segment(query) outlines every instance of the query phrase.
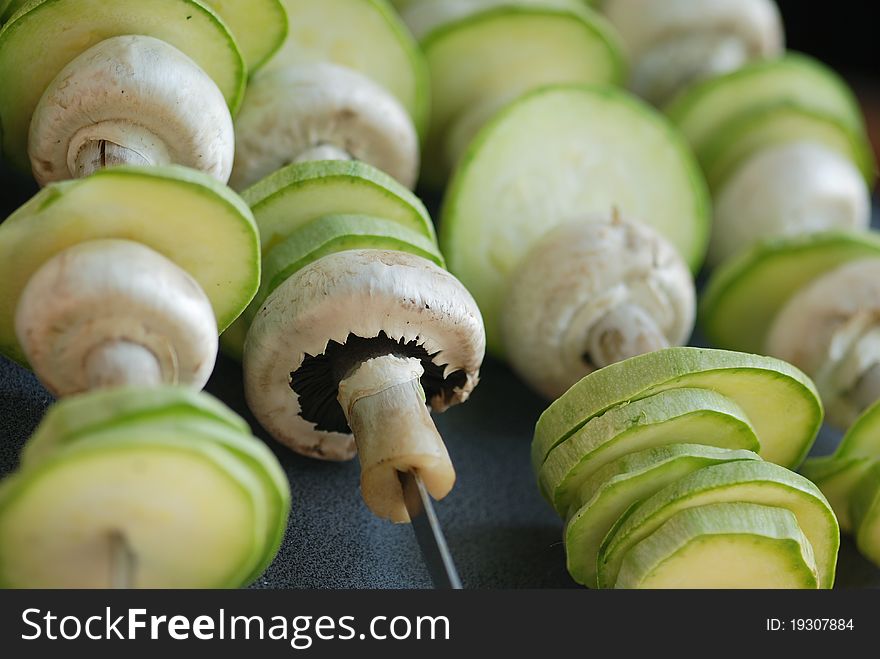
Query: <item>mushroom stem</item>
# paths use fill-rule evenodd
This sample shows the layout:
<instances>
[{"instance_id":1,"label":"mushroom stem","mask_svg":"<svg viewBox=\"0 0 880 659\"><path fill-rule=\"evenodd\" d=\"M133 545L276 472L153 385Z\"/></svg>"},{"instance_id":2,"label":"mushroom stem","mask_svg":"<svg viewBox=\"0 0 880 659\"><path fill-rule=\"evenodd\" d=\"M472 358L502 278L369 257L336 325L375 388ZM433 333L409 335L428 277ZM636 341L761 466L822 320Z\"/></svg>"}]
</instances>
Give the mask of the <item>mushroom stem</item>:
<instances>
[{"instance_id":1,"label":"mushroom stem","mask_svg":"<svg viewBox=\"0 0 880 659\"><path fill-rule=\"evenodd\" d=\"M117 531L112 531L109 535L110 579L110 585L112 589L123 590L132 588L134 584L134 574L136 567L136 559L123 534Z\"/></svg>"},{"instance_id":2,"label":"mushroom stem","mask_svg":"<svg viewBox=\"0 0 880 659\"><path fill-rule=\"evenodd\" d=\"M84 178L102 169L114 166L127 165L148 166L154 164L151 160L134 150L107 140L90 140L83 145L76 155L70 173L76 178Z\"/></svg>"},{"instance_id":3,"label":"mushroom stem","mask_svg":"<svg viewBox=\"0 0 880 659\"><path fill-rule=\"evenodd\" d=\"M339 383L338 398L357 444L361 466L361 488L365 503L376 515L399 523L410 521L398 472L417 472L433 498L440 499L446 496L454 484L455 474L446 448L431 418L420 379L425 371L418 359L386 355L362 361Z\"/></svg>"},{"instance_id":4,"label":"mushroom stem","mask_svg":"<svg viewBox=\"0 0 880 659\"><path fill-rule=\"evenodd\" d=\"M130 386L141 386L146 387L162 385L163 380L161 366L154 353L144 346L124 340L114 340L103 343L95 348L89 353L85 366L90 389Z\"/></svg>"},{"instance_id":5,"label":"mushroom stem","mask_svg":"<svg viewBox=\"0 0 880 659\"><path fill-rule=\"evenodd\" d=\"M587 360L597 369L643 354L669 347L670 343L652 316L641 307L631 303L624 303L616 306L609 311L591 327L587 337Z\"/></svg>"},{"instance_id":6,"label":"mushroom stem","mask_svg":"<svg viewBox=\"0 0 880 659\"><path fill-rule=\"evenodd\" d=\"M343 161L354 160L354 158L349 152L330 143L322 143L312 147L298 155L293 161L297 163L332 160Z\"/></svg>"}]
</instances>

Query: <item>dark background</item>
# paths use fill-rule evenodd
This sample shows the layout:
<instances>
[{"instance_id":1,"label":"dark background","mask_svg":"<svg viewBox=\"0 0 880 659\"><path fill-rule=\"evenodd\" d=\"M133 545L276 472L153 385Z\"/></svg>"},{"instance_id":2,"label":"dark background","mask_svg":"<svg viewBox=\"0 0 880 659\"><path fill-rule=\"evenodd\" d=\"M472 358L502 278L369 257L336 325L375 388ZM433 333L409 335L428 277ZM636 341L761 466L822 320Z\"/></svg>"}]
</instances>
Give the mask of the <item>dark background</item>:
<instances>
[{"instance_id":1,"label":"dark background","mask_svg":"<svg viewBox=\"0 0 880 659\"><path fill-rule=\"evenodd\" d=\"M437 507L466 588L573 587L565 570L559 519L538 494L529 462L529 443L536 418L547 404L529 392L503 365L489 359L483 370L483 381L469 402L437 418L458 472L458 483L452 494ZM378 521L366 510L358 493L358 469L356 463L340 465L312 461L287 452L267 439L287 470L293 490L293 509L282 553L256 587L339 588L387 588L430 587L430 582L409 528ZM789 47L819 57L845 74L862 97L877 146L880 79L874 2L815 3L804 0L783 0L780 4L786 20ZM0 476L14 469L21 447L52 400L30 373L0 358ZM258 429L244 407L239 366L222 357L208 389L245 416ZM838 586L880 585L880 572L858 556L849 540L844 541L838 573ZM0 162L0 217L4 217L36 191L29 179L5 170ZM817 445L817 453L830 452L839 436L825 431Z\"/></svg>"}]
</instances>

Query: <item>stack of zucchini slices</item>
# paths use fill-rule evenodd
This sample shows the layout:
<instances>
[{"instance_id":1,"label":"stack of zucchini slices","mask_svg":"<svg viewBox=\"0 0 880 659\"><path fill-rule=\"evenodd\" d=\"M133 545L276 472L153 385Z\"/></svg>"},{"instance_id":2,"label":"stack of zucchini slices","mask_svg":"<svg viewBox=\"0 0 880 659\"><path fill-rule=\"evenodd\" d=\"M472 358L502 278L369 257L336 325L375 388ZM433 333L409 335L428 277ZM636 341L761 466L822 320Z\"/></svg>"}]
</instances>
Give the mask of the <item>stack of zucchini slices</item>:
<instances>
[{"instance_id":1,"label":"stack of zucchini slices","mask_svg":"<svg viewBox=\"0 0 880 659\"><path fill-rule=\"evenodd\" d=\"M839 541L838 523L830 505L815 484L789 470L799 465L811 447L822 420L822 406L810 380L792 366L771 358L695 348L671 348L620 362L589 375L549 407L537 424L531 456L543 494L566 521L565 540L569 572L581 584L606 588L829 588L833 585Z\"/></svg>"}]
</instances>

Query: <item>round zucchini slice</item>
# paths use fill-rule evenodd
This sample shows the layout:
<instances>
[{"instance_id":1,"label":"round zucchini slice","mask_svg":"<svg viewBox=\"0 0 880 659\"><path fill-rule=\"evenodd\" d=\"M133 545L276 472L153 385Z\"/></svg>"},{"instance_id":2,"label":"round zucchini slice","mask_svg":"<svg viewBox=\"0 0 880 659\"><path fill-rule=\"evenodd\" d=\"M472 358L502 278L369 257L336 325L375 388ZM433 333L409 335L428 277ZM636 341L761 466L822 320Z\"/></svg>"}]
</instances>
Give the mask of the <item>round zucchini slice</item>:
<instances>
[{"instance_id":1,"label":"round zucchini slice","mask_svg":"<svg viewBox=\"0 0 880 659\"><path fill-rule=\"evenodd\" d=\"M851 505L851 511L856 538L857 547L862 554L876 565L880 566L880 462L874 462L860 481L853 493Z\"/></svg>"},{"instance_id":2,"label":"round zucchini slice","mask_svg":"<svg viewBox=\"0 0 880 659\"><path fill-rule=\"evenodd\" d=\"M144 422L155 423L166 421L178 422L184 419L208 421L242 433L250 433L250 428L242 418L212 396L183 387L162 387L151 388L125 387L96 390L92 392L64 399L51 407L24 448L21 459L24 466L37 463L62 445L79 437L128 424Z\"/></svg>"},{"instance_id":3,"label":"round zucchini slice","mask_svg":"<svg viewBox=\"0 0 880 659\"><path fill-rule=\"evenodd\" d=\"M811 235L771 239L748 249L716 270L705 288L700 310L701 325L707 337L713 344L722 348L754 352L763 352L766 337L777 314L791 297L809 283L851 261L880 257L880 236L873 233L837 231Z\"/></svg>"},{"instance_id":4,"label":"round zucchini slice","mask_svg":"<svg viewBox=\"0 0 880 659\"><path fill-rule=\"evenodd\" d=\"M532 448L533 464L542 464L553 449L576 433L591 420L626 402L643 399L663 391L685 388L710 389L734 401L742 410L756 432L762 458L784 466L797 466L804 459L815 439L823 419L823 409L814 384L798 369L780 360L755 355L697 348L668 348L611 365L588 375L545 410L537 423Z\"/></svg>"},{"instance_id":5,"label":"round zucchini slice","mask_svg":"<svg viewBox=\"0 0 880 659\"><path fill-rule=\"evenodd\" d=\"M111 586L113 536L121 536L135 560L131 583L123 585L139 588L228 588L243 586L263 559L267 542L268 512L259 480L240 460L211 441L200 441L190 433L127 428L119 431L107 431L59 451L30 469L26 469L5 481L0 496L0 581L5 587L104 588Z\"/></svg>"},{"instance_id":6,"label":"round zucchini slice","mask_svg":"<svg viewBox=\"0 0 880 659\"><path fill-rule=\"evenodd\" d=\"M43 263L68 247L90 240L117 238L141 243L170 259L195 279L211 301L220 331L224 330L244 309L257 291L260 277L260 255L257 228L250 210L236 194L207 175L180 167L119 167L102 170L87 178L62 182L46 187L0 225L0 281L4 281L4 294L0 299L0 353L23 363L25 359L15 335L14 320L17 303L26 284Z\"/></svg>"},{"instance_id":7,"label":"round zucchini slice","mask_svg":"<svg viewBox=\"0 0 880 659\"><path fill-rule=\"evenodd\" d=\"M358 71L381 85L395 96L409 113L420 136L426 131L429 108L429 86L427 66L415 40L394 10L385 0L282 0L289 19L288 36L279 52L267 63L265 70L271 70L310 61L327 61Z\"/></svg>"},{"instance_id":8,"label":"round zucchini slice","mask_svg":"<svg viewBox=\"0 0 880 659\"><path fill-rule=\"evenodd\" d=\"M755 452L744 450L733 450L694 444L671 444L628 454L605 465L584 482L580 491L580 504L567 521L564 534L568 571L576 582L591 587L597 587L597 558L602 541L618 520L633 505L649 497L661 489L698 469L731 461L761 459Z\"/></svg>"},{"instance_id":9,"label":"round zucchini slice","mask_svg":"<svg viewBox=\"0 0 880 659\"><path fill-rule=\"evenodd\" d=\"M373 216L396 222L430 239L435 240L434 228L430 216L423 203L410 191L389 176L365 163L354 161L320 161L291 165L278 171L243 192L242 197L251 207L259 227L262 249L264 255L302 226L322 216L348 214Z\"/></svg>"},{"instance_id":10,"label":"round zucchini slice","mask_svg":"<svg viewBox=\"0 0 880 659\"><path fill-rule=\"evenodd\" d=\"M760 450L760 443L746 415L735 402L711 390L682 388L663 391L638 400L626 402L589 421L575 433L551 450L541 465L541 451L532 454L541 489L561 515L565 515L571 508L580 506L585 500L584 488L587 480L609 463L631 452L676 443L702 444L729 449L746 449L756 452Z\"/></svg>"},{"instance_id":11,"label":"round zucchini slice","mask_svg":"<svg viewBox=\"0 0 880 659\"><path fill-rule=\"evenodd\" d=\"M216 83L234 115L243 97L246 78L246 66L234 38L220 18L208 7L194 0L152 0L148 3L138 0L44 0L26 5L0 31L0 77L3 81L3 93L0 97L0 125L2 129L2 153L10 163L23 171L31 171L27 150L28 130L33 111L47 86L69 62L99 42L120 35L145 35L165 41L193 59Z\"/></svg>"},{"instance_id":12,"label":"round zucchini slice","mask_svg":"<svg viewBox=\"0 0 880 659\"><path fill-rule=\"evenodd\" d=\"M805 55L790 53L783 58L755 62L735 72L697 84L686 91L667 108L667 114L681 130L697 152L702 153L708 142L727 132L728 123L754 111L785 103L789 103L825 116L833 117L856 134L864 133L864 121L856 99L844 81L833 71L820 62Z\"/></svg>"},{"instance_id":13,"label":"round zucchini slice","mask_svg":"<svg viewBox=\"0 0 880 659\"><path fill-rule=\"evenodd\" d=\"M810 544L799 527L796 516L786 509L745 503L718 503L684 510L675 514L656 531L632 548L623 560L614 588L667 589L815 589L819 587L816 561Z\"/></svg>"},{"instance_id":14,"label":"round zucchini slice","mask_svg":"<svg viewBox=\"0 0 880 659\"><path fill-rule=\"evenodd\" d=\"M559 86L540 89L519 99L497 115L479 134L458 167L445 200L441 226L441 247L451 270L470 289L484 314L490 350L502 354L499 321L508 276L533 244L555 225L600 213L607 215L617 210L625 217L651 225L673 243L694 271L702 264L708 243L709 205L705 182L690 151L673 127L656 111L624 92L609 88L578 86Z\"/></svg>"},{"instance_id":15,"label":"round zucchini slice","mask_svg":"<svg viewBox=\"0 0 880 659\"><path fill-rule=\"evenodd\" d=\"M850 534L855 528L852 521L851 506L854 493L861 480L880 456L872 458L839 458L835 456L828 456L808 459L800 469L800 473L814 483L823 493L836 514L841 531Z\"/></svg>"},{"instance_id":16,"label":"round zucchini slice","mask_svg":"<svg viewBox=\"0 0 880 659\"><path fill-rule=\"evenodd\" d=\"M839 544L839 528L831 507L815 485L801 476L771 463L759 461L740 461L707 467L678 480L636 506L615 528L604 541L600 551L598 563L598 584L604 588L612 587L617 583L623 562L630 551L660 528L678 512L711 504L730 503L749 503L787 509L796 517L798 525L809 542L815 559L819 587L825 589L833 587Z\"/></svg>"},{"instance_id":17,"label":"round zucchini slice","mask_svg":"<svg viewBox=\"0 0 880 659\"><path fill-rule=\"evenodd\" d=\"M626 74L621 45L612 29L603 18L583 7L577 11L558 2L505 2L500 6L484 5L461 12L459 17L429 23L438 23L433 29L421 28L425 33L420 40L429 66L431 85L431 124L424 159L425 177L431 185L441 185L460 154L448 156L446 140L448 132L465 113L476 108L489 108L484 117L526 92L551 84L622 84Z\"/></svg>"}]
</instances>

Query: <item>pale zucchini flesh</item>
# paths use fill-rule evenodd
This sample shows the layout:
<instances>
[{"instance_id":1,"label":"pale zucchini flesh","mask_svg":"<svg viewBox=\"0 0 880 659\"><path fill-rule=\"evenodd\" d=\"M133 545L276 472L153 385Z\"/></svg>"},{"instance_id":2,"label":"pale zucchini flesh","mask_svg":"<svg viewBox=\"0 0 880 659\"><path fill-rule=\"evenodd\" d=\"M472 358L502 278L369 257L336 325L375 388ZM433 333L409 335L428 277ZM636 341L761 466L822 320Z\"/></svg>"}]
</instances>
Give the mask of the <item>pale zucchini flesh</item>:
<instances>
[{"instance_id":1,"label":"pale zucchini flesh","mask_svg":"<svg viewBox=\"0 0 880 659\"><path fill-rule=\"evenodd\" d=\"M532 245L554 226L596 214L609 215L616 210L625 217L651 225L675 245L694 270L702 263L708 242L709 206L705 181L693 156L675 129L657 112L621 91L608 88L581 86L554 86L530 93L505 108L482 129L460 162L445 198L440 231L442 248L452 272L468 287L480 306L486 323L488 345L497 355L503 352L499 328L508 278Z\"/></svg>"},{"instance_id":2,"label":"pale zucchini flesh","mask_svg":"<svg viewBox=\"0 0 880 659\"><path fill-rule=\"evenodd\" d=\"M746 449L759 452L760 444L754 430L742 410L731 400L713 391L702 389L672 389L618 406L591 420L551 451L542 464L535 463L541 489L560 514L564 515L571 507L578 505L585 482L606 464L634 451L671 444L702 444L731 449Z\"/></svg>"},{"instance_id":3,"label":"pale zucchini flesh","mask_svg":"<svg viewBox=\"0 0 880 659\"><path fill-rule=\"evenodd\" d=\"M656 531L633 547L624 559L614 588L669 589L814 589L818 587L817 569L811 546L799 527L795 516L786 509L740 503L722 503L687 509L675 514Z\"/></svg>"},{"instance_id":4,"label":"pale zucchini flesh","mask_svg":"<svg viewBox=\"0 0 880 659\"><path fill-rule=\"evenodd\" d=\"M880 566L880 461L876 461L867 471L853 492L851 503L851 511L855 533L857 547L862 554L876 565Z\"/></svg>"},{"instance_id":5,"label":"pale zucchini flesh","mask_svg":"<svg viewBox=\"0 0 880 659\"><path fill-rule=\"evenodd\" d=\"M127 432L111 441L91 442L62 451L33 468L19 472L5 482L0 497L0 581L5 587L110 588L110 538L113 533L121 534L137 559L132 588L226 588L244 585L264 551L265 537L260 537L262 494L257 478L228 453L210 444L170 435L164 443L152 430L146 438Z\"/></svg>"},{"instance_id":6,"label":"pale zucchini flesh","mask_svg":"<svg viewBox=\"0 0 880 659\"><path fill-rule=\"evenodd\" d=\"M575 433L590 420L627 401L638 400L663 391L680 388L700 388L712 390L732 400L742 409L757 434L762 458L786 466L795 467L803 461L814 441L823 420L823 409L814 384L798 369L780 360L754 355L698 348L669 348L605 367L589 375L571 388L542 414L537 424L532 447L534 464L542 463L553 448Z\"/></svg>"},{"instance_id":7,"label":"pale zucchini flesh","mask_svg":"<svg viewBox=\"0 0 880 659\"><path fill-rule=\"evenodd\" d=\"M748 249L716 270L706 286L700 308L700 323L709 340L718 347L749 352L763 352L766 337L777 314L794 294L819 277L851 261L880 257L880 237L869 232L854 232L834 231L817 234L770 239Z\"/></svg>"},{"instance_id":8,"label":"pale zucchini flesh","mask_svg":"<svg viewBox=\"0 0 880 659\"><path fill-rule=\"evenodd\" d=\"M598 553L603 540L619 518L634 504L649 497L664 487L701 468L730 461L761 459L755 452L744 450L731 450L695 444L672 444L631 453L609 463L592 475L581 487L579 501L566 523L564 534L568 571L576 582L591 587L596 587Z\"/></svg>"},{"instance_id":9,"label":"pale zucchini flesh","mask_svg":"<svg viewBox=\"0 0 880 659\"><path fill-rule=\"evenodd\" d=\"M0 224L0 279L4 286L4 295L0 299L0 353L22 363L26 360L14 332L15 310L22 291L33 274L48 260L63 250L85 241L112 238L136 241L165 256L193 276L211 302L221 332L244 310L257 291L260 278L260 255L257 228L250 210L233 192L207 175L180 167L135 167L118 167L102 170L87 178L62 182L45 188Z\"/></svg>"},{"instance_id":10,"label":"pale zucchini flesh","mask_svg":"<svg viewBox=\"0 0 880 659\"><path fill-rule=\"evenodd\" d=\"M0 29L0 77L3 81L3 92L0 96L0 129L3 155L16 168L29 172L31 168L27 151L28 129L34 109L49 84L68 63L89 48L106 39L122 35L142 35L157 38L177 48L196 62L216 83L234 114L243 98L246 76L246 66L233 37L219 17L204 4L189 0L43 0L27 5Z\"/></svg>"},{"instance_id":11,"label":"pale zucchini flesh","mask_svg":"<svg viewBox=\"0 0 880 659\"><path fill-rule=\"evenodd\" d=\"M811 545L815 558L820 588L832 588L834 581L839 543L839 530L837 521L829 504L815 485L801 476L769 462L749 461L727 463L702 469L691 474L666 487L638 505L606 538L600 550L598 584L605 588L612 587L617 581L622 563L627 553L638 543L652 534L675 514L683 510L718 503L747 503L788 509L794 514L801 529Z\"/></svg>"},{"instance_id":12,"label":"pale zucchini flesh","mask_svg":"<svg viewBox=\"0 0 880 659\"><path fill-rule=\"evenodd\" d=\"M235 38L250 74L254 73L270 59L283 45L288 33L288 18L281 0L202 0L216 12L227 25Z\"/></svg>"},{"instance_id":13,"label":"pale zucchini flesh","mask_svg":"<svg viewBox=\"0 0 880 659\"><path fill-rule=\"evenodd\" d=\"M873 458L845 458L831 457L811 458L806 461L799 471L805 477L814 483L822 492L835 512L841 531L848 534L854 530L851 511L851 503L854 491L873 464L880 456Z\"/></svg>"}]
</instances>

